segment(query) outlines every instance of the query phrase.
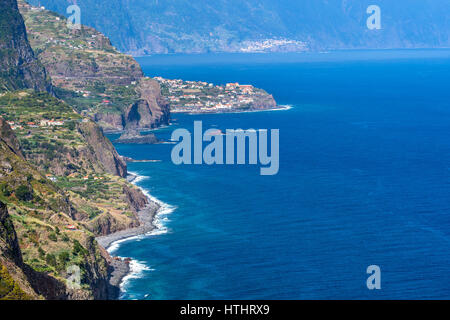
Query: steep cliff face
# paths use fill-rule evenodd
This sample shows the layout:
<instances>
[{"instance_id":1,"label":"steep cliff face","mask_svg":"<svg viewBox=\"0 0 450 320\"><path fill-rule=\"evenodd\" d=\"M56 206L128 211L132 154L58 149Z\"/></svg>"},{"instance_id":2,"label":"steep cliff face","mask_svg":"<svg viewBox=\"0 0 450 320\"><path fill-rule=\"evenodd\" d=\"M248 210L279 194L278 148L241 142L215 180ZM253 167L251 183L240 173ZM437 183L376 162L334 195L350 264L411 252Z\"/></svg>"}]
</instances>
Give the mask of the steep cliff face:
<instances>
[{"instance_id":1,"label":"steep cliff face","mask_svg":"<svg viewBox=\"0 0 450 320\"><path fill-rule=\"evenodd\" d=\"M0 14L0 91L20 89L21 88L31 88L40 91L52 91L51 83L44 68L35 57L33 51L28 43L26 31L23 19L19 12L16 0L2 0Z\"/></svg>"},{"instance_id":2,"label":"steep cliff face","mask_svg":"<svg viewBox=\"0 0 450 320\"><path fill-rule=\"evenodd\" d=\"M10 218L5 204L0 201L0 237L1 241L0 245L0 249L2 256L9 259L19 266L23 266L23 261L16 233L12 222Z\"/></svg>"},{"instance_id":3,"label":"steep cliff face","mask_svg":"<svg viewBox=\"0 0 450 320\"><path fill-rule=\"evenodd\" d=\"M164 124L168 124L170 115L170 107L166 100L162 97L159 83L153 79L147 78L142 78L137 88L140 98L125 111L125 129L148 128L154 128Z\"/></svg>"},{"instance_id":4,"label":"steep cliff face","mask_svg":"<svg viewBox=\"0 0 450 320\"><path fill-rule=\"evenodd\" d=\"M97 124L77 114L70 106L47 93L30 90L19 90L0 94L0 103L2 114L0 121L0 298L11 299L106 299L114 296L118 289L109 284L111 257L98 244L89 228L90 222L99 219L110 225L109 230L100 228L93 232L101 234L140 225L135 213L146 200L143 194L126 182L126 165ZM24 32L16 33L24 27L15 23L20 18L15 1L5 0L5 12L1 2L1 45L6 44L17 51L17 68L9 68L15 57L6 51L0 51L2 78L0 84L6 89L27 88L41 90L40 79L33 71L35 62L22 46L27 41ZM65 281L69 275L67 269L72 266L79 267L81 272L81 288L69 288ZM11 36L7 27L8 22L12 24L13 36L5 40L2 35ZM10 8L16 15L4 15ZM8 123L14 123L14 132ZM8 206L9 214L4 204Z\"/></svg>"},{"instance_id":5,"label":"steep cliff face","mask_svg":"<svg viewBox=\"0 0 450 320\"><path fill-rule=\"evenodd\" d=\"M18 239L11 219L8 213L6 205L0 201L0 299L27 299L38 298L37 294L32 287L23 269L24 265Z\"/></svg>"},{"instance_id":6,"label":"steep cliff face","mask_svg":"<svg viewBox=\"0 0 450 320\"><path fill-rule=\"evenodd\" d=\"M255 106L254 109L261 109L261 110L274 108L278 105L277 104L273 96L274 95L264 95L266 96L261 96L257 98L254 99L253 105Z\"/></svg>"},{"instance_id":7,"label":"steep cliff face","mask_svg":"<svg viewBox=\"0 0 450 320\"><path fill-rule=\"evenodd\" d=\"M19 142L17 138L13 133L10 126L9 125L4 119L0 117L0 139L2 140L10 147L13 152L23 157L23 155Z\"/></svg>"},{"instance_id":8,"label":"steep cliff face","mask_svg":"<svg viewBox=\"0 0 450 320\"><path fill-rule=\"evenodd\" d=\"M127 177L127 167L126 163L122 158L117 152L110 141L104 136L102 131L95 123L91 122L81 123L79 126L79 130L87 142L96 158L98 162L102 164L106 171L111 174L116 175L123 177Z\"/></svg>"},{"instance_id":9,"label":"steep cliff face","mask_svg":"<svg viewBox=\"0 0 450 320\"><path fill-rule=\"evenodd\" d=\"M77 232L68 233L63 231L66 225L75 225L77 217L75 206L63 191L47 180L15 150L21 150L14 133L6 122L1 120L2 126L0 134L0 213L0 299L3 291L4 298L17 299L105 299L109 297L111 290L116 291L116 288L111 288L108 283L108 263L109 255L99 247L95 240L81 225ZM68 288L64 279L68 276L65 268L74 264L83 270L82 281L88 288ZM8 202L11 209L9 215L3 202ZM65 252L64 258L59 256L61 252ZM19 295L23 290L24 294Z\"/></svg>"}]
</instances>

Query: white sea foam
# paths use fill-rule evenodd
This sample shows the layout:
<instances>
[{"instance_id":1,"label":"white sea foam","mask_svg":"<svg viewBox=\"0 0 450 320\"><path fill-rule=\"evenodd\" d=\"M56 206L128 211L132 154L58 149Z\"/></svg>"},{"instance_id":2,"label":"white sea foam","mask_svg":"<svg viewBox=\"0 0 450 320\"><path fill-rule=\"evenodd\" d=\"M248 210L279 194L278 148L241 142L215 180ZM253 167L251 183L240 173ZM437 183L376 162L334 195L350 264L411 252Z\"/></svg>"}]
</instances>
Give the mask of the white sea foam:
<instances>
[{"instance_id":1,"label":"white sea foam","mask_svg":"<svg viewBox=\"0 0 450 320\"><path fill-rule=\"evenodd\" d=\"M269 111L267 112L274 111L285 111L289 110L293 108L293 105L281 105L279 106L281 107L272 109L264 110L260 110L263 111Z\"/></svg>"},{"instance_id":2,"label":"white sea foam","mask_svg":"<svg viewBox=\"0 0 450 320\"><path fill-rule=\"evenodd\" d=\"M138 183L149 179L151 177L139 175L138 173L130 171L128 171L128 174L133 176L135 177L132 181L132 183L136 185Z\"/></svg>"},{"instance_id":3,"label":"white sea foam","mask_svg":"<svg viewBox=\"0 0 450 320\"><path fill-rule=\"evenodd\" d=\"M230 114L249 113L270 112L277 111L285 111L289 110L293 108L293 105L280 105L276 108L266 109L257 110L243 111L238 111L219 113L214 113L217 114ZM191 113L192 115L196 115L196 113Z\"/></svg>"},{"instance_id":4,"label":"white sea foam","mask_svg":"<svg viewBox=\"0 0 450 320\"><path fill-rule=\"evenodd\" d=\"M155 270L151 268L141 261L135 260L131 260L129 265L130 269L130 272L123 278L121 283L120 286L121 291L124 292L126 288L130 281L130 280L142 278L145 274L145 272L150 272Z\"/></svg>"},{"instance_id":5,"label":"white sea foam","mask_svg":"<svg viewBox=\"0 0 450 320\"><path fill-rule=\"evenodd\" d=\"M138 241L142 240L145 236L146 235L135 235L137 236L132 236L122 239L112 242L107 249L107 252L112 255L115 251L117 251L122 243L130 241Z\"/></svg>"},{"instance_id":6,"label":"white sea foam","mask_svg":"<svg viewBox=\"0 0 450 320\"><path fill-rule=\"evenodd\" d=\"M166 217L169 215L177 208L173 206L161 201L150 194L148 191L137 185L146 196L152 201L158 204L160 207L153 220L154 227L156 228L145 235L148 236L154 236L164 234L170 231L165 223L171 221Z\"/></svg>"},{"instance_id":7,"label":"white sea foam","mask_svg":"<svg viewBox=\"0 0 450 320\"><path fill-rule=\"evenodd\" d=\"M122 243L130 241L139 241L147 237L160 235L168 233L169 229L166 224L166 223L171 221L167 216L171 214L176 208L176 207L168 204L158 199L150 194L147 190L142 187L137 184L150 178L150 177L141 175L136 172L128 171L129 174L136 177L132 182L132 184L136 185L144 194L149 200L158 204L159 208L154 217L152 222L155 227L152 231L142 235L130 236L130 237L115 241L111 243L107 250L110 254L118 249Z\"/></svg>"},{"instance_id":8,"label":"white sea foam","mask_svg":"<svg viewBox=\"0 0 450 320\"><path fill-rule=\"evenodd\" d=\"M155 236L165 234L169 232L169 230L165 223L170 221L168 217L176 208L154 197L144 188L137 184L150 178L150 177L141 175L136 172L128 171L129 174L135 176L135 179L131 183L135 185L152 201L158 204L160 207L154 217L153 222L155 229L146 234L128 237L111 243L107 250L110 254L117 250L122 243L130 241L140 241L145 238L151 236ZM138 279L142 277L146 271L155 271L141 261L135 260L130 260L130 272L121 280L120 289L122 293L126 291L127 286L132 279Z\"/></svg>"}]
</instances>

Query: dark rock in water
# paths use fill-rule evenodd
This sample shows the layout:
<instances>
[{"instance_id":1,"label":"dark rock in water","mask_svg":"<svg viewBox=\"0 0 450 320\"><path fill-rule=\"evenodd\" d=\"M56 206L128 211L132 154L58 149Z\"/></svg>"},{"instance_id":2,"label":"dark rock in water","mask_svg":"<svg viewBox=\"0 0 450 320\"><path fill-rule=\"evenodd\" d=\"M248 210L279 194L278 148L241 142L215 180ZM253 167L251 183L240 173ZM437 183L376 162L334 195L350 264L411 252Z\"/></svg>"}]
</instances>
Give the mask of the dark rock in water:
<instances>
[{"instance_id":1,"label":"dark rock in water","mask_svg":"<svg viewBox=\"0 0 450 320\"><path fill-rule=\"evenodd\" d=\"M155 144L159 142L159 141L155 135L151 133L149 134L143 135L142 136L138 130L126 130L120 137L120 138L114 141L115 143L132 144Z\"/></svg>"}]
</instances>

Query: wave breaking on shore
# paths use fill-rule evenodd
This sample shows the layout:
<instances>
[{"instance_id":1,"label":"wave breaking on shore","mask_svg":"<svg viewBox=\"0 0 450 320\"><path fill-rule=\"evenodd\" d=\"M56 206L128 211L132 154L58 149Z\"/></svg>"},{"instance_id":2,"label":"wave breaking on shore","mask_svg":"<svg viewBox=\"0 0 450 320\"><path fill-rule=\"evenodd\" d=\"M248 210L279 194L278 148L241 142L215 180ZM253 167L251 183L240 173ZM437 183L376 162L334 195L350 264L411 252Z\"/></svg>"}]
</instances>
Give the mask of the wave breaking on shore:
<instances>
[{"instance_id":1,"label":"wave breaking on shore","mask_svg":"<svg viewBox=\"0 0 450 320\"><path fill-rule=\"evenodd\" d=\"M103 246L111 256L118 250L122 243L133 241L140 241L145 238L165 234L169 232L169 228L165 224L170 221L167 217L177 208L164 202L151 195L149 191L140 186L139 183L148 179L148 176L139 175L138 173L129 171L127 179L129 182L138 187L149 200L149 205L144 209L139 212L139 220L142 222L140 227L123 230L115 233L97 238L98 243ZM119 280L120 295L122 296L130 280L140 278L145 271L153 271L153 269L142 262L132 259L125 270L119 270L117 275L115 281ZM122 257L118 256L122 261L128 257Z\"/></svg>"},{"instance_id":2,"label":"wave breaking on shore","mask_svg":"<svg viewBox=\"0 0 450 320\"><path fill-rule=\"evenodd\" d=\"M132 235L113 241L108 245L106 249L110 254L117 250L122 243L129 241L142 239L146 237L159 235L164 234L170 232L166 224L170 220L166 218L177 208L160 200L150 194L149 191L140 186L139 183L150 178L147 176L139 175L138 173L129 171L128 174L129 174L128 181L139 188L142 192L149 200L150 203L156 204L158 208L153 216L151 222L152 226L151 230L146 230L140 234L136 235Z\"/></svg>"}]
</instances>

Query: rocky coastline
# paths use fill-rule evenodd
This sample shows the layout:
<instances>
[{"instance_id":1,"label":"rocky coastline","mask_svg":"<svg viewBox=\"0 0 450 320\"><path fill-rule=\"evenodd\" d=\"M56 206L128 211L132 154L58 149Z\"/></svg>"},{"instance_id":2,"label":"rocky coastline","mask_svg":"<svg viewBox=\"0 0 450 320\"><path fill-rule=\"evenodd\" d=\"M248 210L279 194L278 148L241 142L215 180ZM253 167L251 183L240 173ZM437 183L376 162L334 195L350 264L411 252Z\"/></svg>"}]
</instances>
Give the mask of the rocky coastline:
<instances>
[{"instance_id":1,"label":"rocky coastline","mask_svg":"<svg viewBox=\"0 0 450 320\"><path fill-rule=\"evenodd\" d=\"M135 129L131 129L124 132L122 134L119 138L114 141L114 143L125 144L154 144L159 143L159 141L156 136L152 133L142 135L139 130Z\"/></svg>"},{"instance_id":2,"label":"rocky coastline","mask_svg":"<svg viewBox=\"0 0 450 320\"><path fill-rule=\"evenodd\" d=\"M154 222L155 217L161 207L158 203L148 198L148 204L145 208L141 209L138 213L139 226L123 230L106 235L97 237L96 239L99 245L108 250L115 242L142 235L146 234L156 229ZM116 289L110 291L108 299L115 300L119 298L120 294L120 285L124 278L131 272L129 264L131 260L130 258L111 257L111 261L109 261L109 285ZM133 174L128 174L127 179L131 184L138 177Z\"/></svg>"}]
</instances>

